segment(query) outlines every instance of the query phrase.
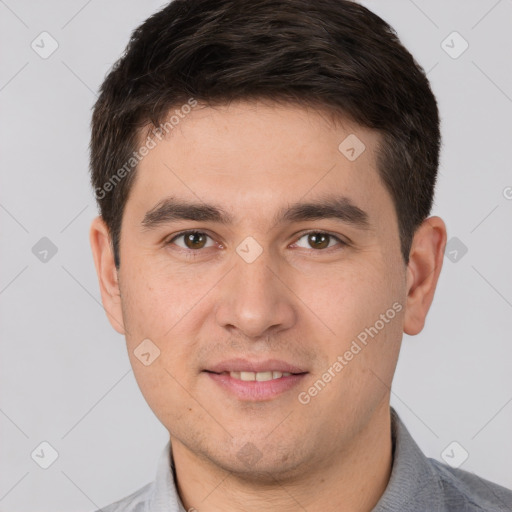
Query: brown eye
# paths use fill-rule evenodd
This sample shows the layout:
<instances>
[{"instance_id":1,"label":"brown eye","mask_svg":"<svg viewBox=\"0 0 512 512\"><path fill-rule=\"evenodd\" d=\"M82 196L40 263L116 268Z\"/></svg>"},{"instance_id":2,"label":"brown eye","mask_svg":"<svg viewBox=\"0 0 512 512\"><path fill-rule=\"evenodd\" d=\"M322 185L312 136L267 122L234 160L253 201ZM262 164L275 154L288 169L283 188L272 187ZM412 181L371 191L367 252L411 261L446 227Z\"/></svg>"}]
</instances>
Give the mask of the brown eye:
<instances>
[{"instance_id":1,"label":"brown eye","mask_svg":"<svg viewBox=\"0 0 512 512\"><path fill-rule=\"evenodd\" d=\"M192 232L184 235L184 241L186 246L191 249L199 249L205 246L206 241L206 237L203 233L197 232Z\"/></svg>"},{"instance_id":2,"label":"brown eye","mask_svg":"<svg viewBox=\"0 0 512 512\"><path fill-rule=\"evenodd\" d=\"M182 249L197 250L205 248L209 238L210 238L206 233L197 231L187 231L189 232L184 232L176 236L167 243L170 244L176 243L175 244ZM180 239L184 239L182 243L175 242Z\"/></svg>"},{"instance_id":3,"label":"brown eye","mask_svg":"<svg viewBox=\"0 0 512 512\"><path fill-rule=\"evenodd\" d=\"M313 233L308 235L308 243L313 247L317 249L322 249L327 248L329 244L330 236L322 233Z\"/></svg>"},{"instance_id":4,"label":"brown eye","mask_svg":"<svg viewBox=\"0 0 512 512\"><path fill-rule=\"evenodd\" d=\"M312 248L318 250L329 248L333 246L332 242L337 242L341 245L347 245L342 240L335 236L325 232L309 232L300 237L299 241L302 239L307 237L307 242L308 247L304 247L299 244L299 246L307 249Z\"/></svg>"}]
</instances>

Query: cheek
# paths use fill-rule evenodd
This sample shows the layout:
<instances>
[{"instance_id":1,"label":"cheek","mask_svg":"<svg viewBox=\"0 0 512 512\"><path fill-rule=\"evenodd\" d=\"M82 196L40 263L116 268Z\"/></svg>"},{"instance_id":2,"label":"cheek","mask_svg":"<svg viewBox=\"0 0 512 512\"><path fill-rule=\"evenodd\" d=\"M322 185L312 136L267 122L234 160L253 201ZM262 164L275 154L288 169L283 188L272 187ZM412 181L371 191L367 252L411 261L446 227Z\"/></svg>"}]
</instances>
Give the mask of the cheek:
<instances>
[{"instance_id":1,"label":"cheek","mask_svg":"<svg viewBox=\"0 0 512 512\"><path fill-rule=\"evenodd\" d=\"M149 366L144 366L136 359L131 361L132 366L137 384L145 400L151 409L164 424L168 424L164 415L177 412L183 409L185 405L180 400L181 395L180 390L176 388L176 382L165 370L163 361L159 358ZM172 402L172 407L168 406Z\"/></svg>"},{"instance_id":2,"label":"cheek","mask_svg":"<svg viewBox=\"0 0 512 512\"><path fill-rule=\"evenodd\" d=\"M207 290L200 286L201 279L194 275L183 278L178 272L164 272L157 269L153 272L149 269L142 271L133 265L133 271L129 274L129 267L125 268L126 275L121 287L123 302L123 315L127 328L126 341L133 368L142 390L152 389L158 384L173 385L172 375L183 382L186 365L184 364L197 349L195 332L202 323L197 321L197 315L204 315L204 304L201 300ZM141 359L155 361L146 367L136 356L150 353ZM149 343L146 348L142 343Z\"/></svg>"},{"instance_id":3,"label":"cheek","mask_svg":"<svg viewBox=\"0 0 512 512\"><path fill-rule=\"evenodd\" d=\"M379 267L362 264L358 267L353 265L350 269L342 268L338 269L334 268L324 275L319 275L314 279L308 280L307 285L301 286L300 297L305 297L304 301L314 313L318 315L335 333L348 332L355 328L362 328L372 319L376 320L381 312L389 307L393 301L391 299L392 295L388 274Z\"/></svg>"},{"instance_id":4,"label":"cheek","mask_svg":"<svg viewBox=\"0 0 512 512\"><path fill-rule=\"evenodd\" d=\"M140 267L134 266L125 268L125 273L121 282L121 289L123 301L123 311L125 322L129 324L130 338L134 335L159 338L163 336L182 318L186 315L194 298L194 294L187 293L192 284L168 272L164 272L145 267L142 271Z\"/></svg>"},{"instance_id":5,"label":"cheek","mask_svg":"<svg viewBox=\"0 0 512 512\"><path fill-rule=\"evenodd\" d=\"M323 338L323 346L332 361L350 349L358 354L351 356L361 364L351 365L360 369L368 366L382 368L384 374L388 373L387 363L394 364L393 360L397 355L403 331L404 300L400 284L402 279L397 271L378 261L372 265L366 264L358 269L353 267L351 271L332 275L325 282L323 289L316 287L309 287L309 296L304 288L305 304L314 305L311 309L322 322L318 324L329 335ZM360 346L360 351L354 343Z\"/></svg>"}]
</instances>

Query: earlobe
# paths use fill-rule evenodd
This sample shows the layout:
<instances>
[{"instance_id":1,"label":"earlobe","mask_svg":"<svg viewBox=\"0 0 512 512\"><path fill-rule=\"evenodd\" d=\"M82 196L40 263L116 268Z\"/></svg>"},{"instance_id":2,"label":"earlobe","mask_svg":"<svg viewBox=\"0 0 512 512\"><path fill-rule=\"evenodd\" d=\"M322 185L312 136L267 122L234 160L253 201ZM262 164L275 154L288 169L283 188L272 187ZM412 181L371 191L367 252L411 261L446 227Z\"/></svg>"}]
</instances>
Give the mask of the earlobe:
<instances>
[{"instance_id":1,"label":"earlobe","mask_svg":"<svg viewBox=\"0 0 512 512\"><path fill-rule=\"evenodd\" d=\"M442 219L438 217L430 217L423 222L415 233L411 248L407 270L407 294L404 324L404 333L411 335L416 335L423 329L426 317L431 305L442 267L447 236L446 227Z\"/></svg>"},{"instance_id":2,"label":"earlobe","mask_svg":"<svg viewBox=\"0 0 512 512\"><path fill-rule=\"evenodd\" d=\"M124 322L122 312L120 292L117 271L114 260L113 252L111 247L109 229L100 215L92 220L89 236L94 262L98 278L103 305L109 321L114 329L121 334L125 334Z\"/></svg>"}]
</instances>

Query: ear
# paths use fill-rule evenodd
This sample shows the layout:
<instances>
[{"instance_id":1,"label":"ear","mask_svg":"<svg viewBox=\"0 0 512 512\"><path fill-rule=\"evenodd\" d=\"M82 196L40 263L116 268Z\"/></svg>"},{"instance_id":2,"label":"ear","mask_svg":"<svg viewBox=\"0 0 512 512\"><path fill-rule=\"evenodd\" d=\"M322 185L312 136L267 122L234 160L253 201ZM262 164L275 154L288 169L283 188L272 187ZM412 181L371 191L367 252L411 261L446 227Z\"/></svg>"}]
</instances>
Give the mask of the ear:
<instances>
[{"instance_id":1,"label":"ear","mask_svg":"<svg viewBox=\"0 0 512 512\"><path fill-rule=\"evenodd\" d=\"M111 246L109 229L100 215L92 221L89 237L100 288L103 305L109 321L113 328L121 334L125 334L124 324L121 305L121 300L117 270L115 266L113 251Z\"/></svg>"},{"instance_id":2,"label":"ear","mask_svg":"<svg viewBox=\"0 0 512 512\"><path fill-rule=\"evenodd\" d=\"M411 335L416 335L423 329L426 317L432 302L442 266L447 237L446 227L442 219L438 217L430 217L425 220L416 231L412 242L407 271L407 294L404 324L404 333Z\"/></svg>"}]
</instances>

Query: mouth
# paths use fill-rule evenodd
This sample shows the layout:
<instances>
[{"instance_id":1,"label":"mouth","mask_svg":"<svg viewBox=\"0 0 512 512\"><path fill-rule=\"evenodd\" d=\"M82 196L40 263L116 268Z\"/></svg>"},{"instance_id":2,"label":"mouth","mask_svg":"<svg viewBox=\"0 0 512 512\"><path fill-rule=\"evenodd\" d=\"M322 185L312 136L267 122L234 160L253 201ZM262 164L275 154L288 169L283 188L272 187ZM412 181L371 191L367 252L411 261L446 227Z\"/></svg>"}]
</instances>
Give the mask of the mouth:
<instances>
[{"instance_id":1,"label":"mouth","mask_svg":"<svg viewBox=\"0 0 512 512\"><path fill-rule=\"evenodd\" d=\"M309 372L303 370L297 366L279 360L270 360L258 362L236 359L222 362L203 371L213 382L217 384L224 393L243 401L261 401L273 399L297 386Z\"/></svg>"},{"instance_id":2,"label":"mouth","mask_svg":"<svg viewBox=\"0 0 512 512\"><path fill-rule=\"evenodd\" d=\"M279 379L293 375L299 375L302 373L297 373L274 371L264 371L260 372L244 371L235 371L216 373L218 372L210 372L206 370L207 373L213 373L217 375L227 375L232 378L238 380L246 382L256 381L259 382L264 382Z\"/></svg>"}]
</instances>

